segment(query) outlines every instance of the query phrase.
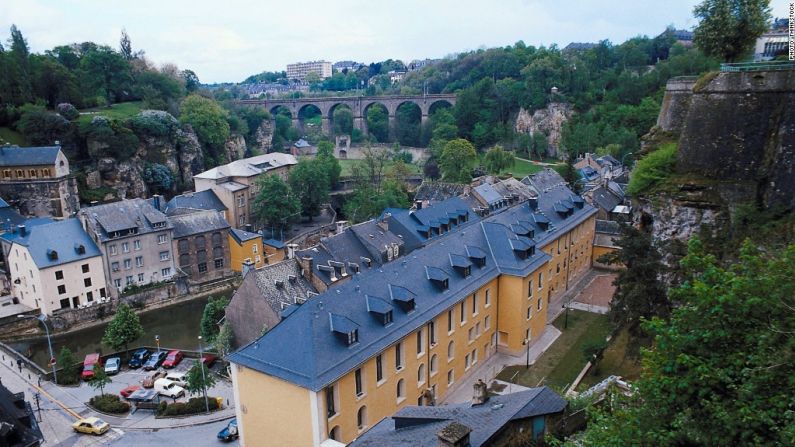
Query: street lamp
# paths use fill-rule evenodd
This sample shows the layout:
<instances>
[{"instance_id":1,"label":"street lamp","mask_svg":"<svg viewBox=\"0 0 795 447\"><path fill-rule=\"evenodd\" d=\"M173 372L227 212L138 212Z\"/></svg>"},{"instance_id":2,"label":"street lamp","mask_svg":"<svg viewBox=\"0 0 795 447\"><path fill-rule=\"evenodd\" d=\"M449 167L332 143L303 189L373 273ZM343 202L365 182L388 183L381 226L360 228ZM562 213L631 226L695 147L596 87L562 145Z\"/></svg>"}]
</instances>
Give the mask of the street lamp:
<instances>
[{"instance_id":1,"label":"street lamp","mask_svg":"<svg viewBox=\"0 0 795 447\"><path fill-rule=\"evenodd\" d=\"M526 338L525 340L524 338L523 344L527 346L526 353L526 369L529 369L529 358L530 340Z\"/></svg>"},{"instance_id":2,"label":"street lamp","mask_svg":"<svg viewBox=\"0 0 795 447\"><path fill-rule=\"evenodd\" d=\"M157 352L160 353L160 339L159 335L155 335L155 339L157 347Z\"/></svg>"},{"instance_id":3,"label":"street lamp","mask_svg":"<svg viewBox=\"0 0 795 447\"><path fill-rule=\"evenodd\" d=\"M202 381L203 391L206 409L206 412L209 413L209 407L206 388L206 379L204 369L203 358L203 354L202 335L198 336L200 357L198 365L201 371L202 375Z\"/></svg>"},{"instance_id":4,"label":"street lamp","mask_svg":"<svg viewBox=\"0 0 795 447\"><path fill-rule=\"evenodd\" d=\"M30 318L39 320L44 326L47 338L50 357L50 364L52 369L54 382L57 384L57 375L55 366L56 366L55 358L52 347L50 335L46 322L47 318L43 313L38 316L24 315L18 315L18 318Z\"/></svg>"}]
</instances>

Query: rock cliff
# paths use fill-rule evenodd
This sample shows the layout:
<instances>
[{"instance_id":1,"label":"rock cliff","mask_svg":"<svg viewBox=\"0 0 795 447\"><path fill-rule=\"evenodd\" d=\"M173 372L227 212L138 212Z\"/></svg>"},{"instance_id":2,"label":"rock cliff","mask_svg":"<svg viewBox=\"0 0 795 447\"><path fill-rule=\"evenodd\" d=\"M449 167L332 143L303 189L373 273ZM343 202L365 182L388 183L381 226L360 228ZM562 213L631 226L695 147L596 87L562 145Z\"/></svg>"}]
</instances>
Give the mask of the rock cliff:
<instances>
[{"instance_id":1,"label":"rock cliff","mask_svg":"<svg viewBox=\"0 0 795 447\"><path fill-rule=\"evenodd\" d=\"M550 157L558 157L563 125L573 115L573 109L571 105L567 103L558 102L548 103L546 108L536 110L532 115L525 109L520 109L515 125L516 132L523 133L532 135L537 132L541 132L547 137L548 147L546 155Z\"/></svg>"}]
</instances>

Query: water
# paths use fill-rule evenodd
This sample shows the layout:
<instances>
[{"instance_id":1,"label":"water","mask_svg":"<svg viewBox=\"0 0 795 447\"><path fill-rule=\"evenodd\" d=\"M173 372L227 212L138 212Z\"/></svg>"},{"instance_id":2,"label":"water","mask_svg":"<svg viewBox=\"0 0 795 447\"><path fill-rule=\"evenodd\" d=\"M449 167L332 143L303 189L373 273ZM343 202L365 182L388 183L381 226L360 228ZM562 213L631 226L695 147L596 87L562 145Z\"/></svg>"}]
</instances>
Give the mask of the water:
<instances>
[{"instance_id":1,"label":"water","mask_svg":"<svg viewBox=\"0 0 795 447\"><path fill-rule=\"evenodd\" d=\"M143 345L148 346L156 346L155 335L160 335L160 346L164 348L173 348L198 351L198 342L197 338L200 332L200 321L208 298L200 298L149 311L139 314L144 331L144 335L134 342L130 344L130 348ZM81 361L86 354L94 352L108 353L113 351L108 347L100 342L105 330L106 324L52 337L53 351L57 357L62 347L67 346L74 354L76 360ZM49 357L46 336L34 339L17 341L10 344L13 348L29 357L33 361L46 369Z\"/></svg>"}]
</instances>

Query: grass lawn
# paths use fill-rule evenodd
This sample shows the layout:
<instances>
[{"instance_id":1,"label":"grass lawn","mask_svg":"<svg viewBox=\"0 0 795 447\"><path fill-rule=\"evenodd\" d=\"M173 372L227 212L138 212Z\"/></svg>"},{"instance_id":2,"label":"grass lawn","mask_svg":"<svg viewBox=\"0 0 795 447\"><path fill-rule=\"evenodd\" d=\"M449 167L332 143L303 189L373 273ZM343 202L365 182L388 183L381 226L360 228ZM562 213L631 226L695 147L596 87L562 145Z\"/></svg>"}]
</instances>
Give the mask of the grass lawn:
<instances>
[{"instance_id":1,"label":"grass lawn","mask_svg":"<svg viewBox=\"0 0 795 447\"><path fill-rule=\"evenodd\" d=\"M26 140L24 136L20 133L10 128L6 127L0 127L0 144L4 144L9 143L13 145L24 146L28 145Z\"/></svg>"},{"instance_id":2,"label":"grass lawn","mask_svg":"<svg viewBox=\"0 0 795 447\"><path fill-rule=\"evenodd\" d=\"M610 342L603 354L603 358L598 363L583 379L578 387L578 391L583 391L611 375L621 376L626 379L631 381L639 378L641 371L640 359L637 354L632 354L628 353L629 349L630 337L629 333L627 329L622 329ZM641 341L641 346L649 346L649 341Z\"/></svg>"},{"instance_id":3,"label":"grass lawn","mask_svg":"<svg viewBox=\"0 0 795 447\"><path fill-rule=\"evenodd\" d=\"M114 104L110 107L100 107L80 110L81 115L78 120L81 122L90 122L93 117L98 115L107 117L113 119L126 119L136 115L142 110L142 101L134 101Z\"/></svg>"},{"instance_id":4,"label":"grass lawn","mask_svg":"<svg viewBox=\"0 0 795 447\"><path fill-rule=\"evenodd\" d=\"M543 170L544 166L536 164L528 160L515 157L514 164L513 166L500 172L501 176L511 173L516 179L521 179L528 175L534 174ZM484 164L484 160L485 154L480 152L478 162L482 167Z\"/></svg>"},{"instance_id":5,"label":"grass lawn","mask_svg":"<svg viewBox=\"0 0 795 447\"><path fill-rule=\"evenodd\" d=\"M338 159L341 167L341 172L340 177L346 177L351 176L353 166L357 163L362 163L362 160L344 159ZM407 165L411 174L420 174L421 171L418 165L413 163ZM388 171L392 164L392 162L387 162L384 173L389 172Z\"/></svg>"},{"instance_id":6,"label":"grass lawn","mask_svg":"<svg viewBox=\"0 0 795 447\"><path fill-rule=\"evenodd\" d=\"M586 363L583 354L583 348L589 344L605 338L610 333L611 327L607 316L598 314L575 310L569 310L568 315L568 326L564 329L566 313L561 314L553 323L556 327L562 331L561 335L539 359L528 370L522 365L507 367L497 376L499 380L509 381L514 374L519 372L514 383L529 387L535 387L541 385L547 385L561 390L574 380Z\"/></svg>"}]
</instances>

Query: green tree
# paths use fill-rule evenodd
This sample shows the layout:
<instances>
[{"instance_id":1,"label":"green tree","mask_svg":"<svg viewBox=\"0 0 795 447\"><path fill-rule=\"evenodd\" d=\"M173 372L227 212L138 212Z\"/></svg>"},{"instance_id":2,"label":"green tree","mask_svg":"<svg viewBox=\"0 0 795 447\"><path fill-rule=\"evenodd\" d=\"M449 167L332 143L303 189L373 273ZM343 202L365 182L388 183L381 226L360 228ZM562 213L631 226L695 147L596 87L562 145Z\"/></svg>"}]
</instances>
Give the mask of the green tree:
<instances>
[{"instance_id":1,"label":"green tree","mask_svg":"<svg viewBox=\"0 0 795 447\"><path fill-rule=\"evenodd\" d=\"M129 344L144 335L144 329L140 322L138 315L125 303L121 303L117 309L113 319L108 325L102 338L102 342L117 351L123 348L127 353Z\"/></svg>"},{"instance_id":2,"label":"green tree","mask_svg":"<svg viewBox=\"0 0 795 447\"><path fill-rule=\"evenodd\" d=\"M120 52L123 58L129 61L135 58L136 56L132 49L131 41L128 34L127 35L126 29L123 28L121 32L120 43Z\"/></svg>"},{"instance_id":3,"label":"green tree","mask_svg":"<svg viewBox=\"0 0 795 447\"><path fill-rule=\"evenodd\" d=\"M100 390L100 395L104 395L104 386L106 386L113 381L111 379L104 371L104 367L99 364L95 364L93 372L93 376L88 382L89 386L90 386L95 390Z\"/></svg>"},{"instance_id":4,"label":"green tree","mask_svg":"<svg viewBox=\"0 0 795 447\"><path fill-rule=\"evenodd\" d=\"M349 107L336 107L332 115L333 125L333 131L334 135L350 135L353 131L353 114Z\"/></svg>"},{"instance_id":5,"label":"green tree","mask_svg":"<svg viewBox=\"0 0 795 447\"><path fill-rule=\"evenodd\" d=\"M213 344L214 348L221 358L232 352L232 346L234 339L234 333L231 326L228 322L224 322L221 326L218 335L217 335Z\"/></svg>"},{"instance_id":6,"label":"green tree","mask_svg":"<svg viewBox=\"0 0 795 447\"><path fill-rule=\"evenodd\" d=\"M286 183L278 175L268 175L261 178L258 182L259 191L254 201L253 208L253 213L257 220L260 224L268 227L281 229L288 228L292 217L301 211L301 203Z\"/></svg>"},{"instance_id":7,"label":"green tree","mask_svg":"<svg viewBox=\"0 0 795 447\"><path fill-rule=\"evenodd\" d=\"M99 92L109 104L128 100L132 83L131 68L129 63L123 56L107 46L98 46L94 45L80 58L80 65L83 75L83 80L87 87Z\"/></svg>"},{"instance_id":8,"label":"green tree","mask_svg":"<svg viewBox=\"0 0 795 447\"><path fill-rule=\"evenodd\" d=\"M471 179L471 169L477 158L476 150L470 142L464 139L459 138L450 141L444 145L439 163L442 173L444 179L449 182L468 183Z\"/></svg>"},{"instance_id":9,"label":"green tree","mask_svg":"<svg viewBox=\"0 0 795 447\"><path fill-rule=\"evenodd\" d=\"M329 188L332 189L339 179L342 169L337 159L334 155L334 145L330 142L325 140L318 143L318 150L316 158L324 167L328 175L329 181Z\"/></svg>"},{"instance_id":10,"label":"green tree","mask_svg":"<svg viewBox=\"0 0 795 447\"><path fill-rule=\"evenodd\" d=\"M69 135L70 129L69 122L63 116L46 111L43 107L30 104L26 104L19 109L21 114L20 118L16 123L16 127L25 137L28 142L35 145L51 145L57 140L64 141Z\"/></svg>"},{"instance_id":11,"label":"green tree","mask_svg":"<svg viewBox=\"0 0 795 447\"><path fill-rule=\"evenodd\" d=\"M226 162L223 147L230 135L230 128L227 119L227 112L214 101L192 93L184 99L181 105L180 121L185 124L190 124L196 133L199 140L205 148L206 153L210 159L206 164L212 166Z\"/></svg>"},{"instance_id":12,"label":"green tree","mask_svg":"<svg viewBox=\"0 0 795 447\"><path fill-rule=\"evenodd\" d=\"M377 141L383 143L388 142L389 136L389 127L387 110L382 106L374 105L367 108L366 118L367 120L367 127L369 134L375 137Z\"/></svg>"},{"instance_id":13,"label":"green tree","mask_svg":"<svg viewBox=\"0 0 795 447\"><path fill-rule=\"evenodd\" d=\"M490 149L486 154L484 158L484 164L488 172L496 175L513 166L515 162L514 154L510 151L506 151L499 145Z\"/></svg>"},{"instance_id":14,"label":"green tree","mask_svg":"<svg viewBox=\"0 0 795 447\"><path fill-rule=\"evenodd\" d=\"M198 361L194 361L194 364L188 372L186 379L186 390L190 393L195 395L206 391L206 389L214 386L216 382L214 375L212 373L205 365Z\"/></svg>"},{"instance_id":15,"label":"green tree","mask_svg":"<svg viewBox=\"0 0 795 447\"><path fill-rule=\"evenodd\" d=\"M78 372L76 368L77 361L69 347L63 346L57 358L57 364L61 369L58 374L58 383L68 385L78 383Z\"/></svg>"},{"instance_id":16,"label":"green tree","mask_svg":"<svg viewBox=\"0 0 795 447\"><path fill-rule=\"evenodd\" d=\"M767 31L771 17L770 0L705 0L694 8L694 15L700 21L694 32L694 43L707 55L731 62L737 61L749 54L757 38Z\"/></svg>"},{"instance_id":17,"label":"green tree","mask_svg":"<svg viewBox=\"0 0 795 447\"><path fill-rule=\"evenodd\" d=\"M229 299L222 297L210 297L203 311L200 323L200 334L207 344L212 344L219 332L219 326L218 322L222 320L225 314L225 309L229 302Z\"/></svg>"},{"instance_id":18,"label":"green tree","mask_svg":"<svg viewBox=\"0 0 795 447\"><path fill-rule=\"evenodd\" d=\"M328 202L329 186L330 182L329 177L329 173L321 160L313 159L315 160L300 160L298 164L291 169L288 181L290 188L301 203L301 211L311 219L319 214L322 205Z\"/></svg>"},{"instance_id":19,"label":"green tree","mask_svg":"<svg viewBox=\"0 0 795 447\"><path fill-rule=\"evenodd\" d=\"M161 194L170 191L172 187L175 183L173 174L167 166L156 163L145 165L142 178L149 187L151 192Z\"/></svg>"}]
</instances>

